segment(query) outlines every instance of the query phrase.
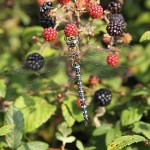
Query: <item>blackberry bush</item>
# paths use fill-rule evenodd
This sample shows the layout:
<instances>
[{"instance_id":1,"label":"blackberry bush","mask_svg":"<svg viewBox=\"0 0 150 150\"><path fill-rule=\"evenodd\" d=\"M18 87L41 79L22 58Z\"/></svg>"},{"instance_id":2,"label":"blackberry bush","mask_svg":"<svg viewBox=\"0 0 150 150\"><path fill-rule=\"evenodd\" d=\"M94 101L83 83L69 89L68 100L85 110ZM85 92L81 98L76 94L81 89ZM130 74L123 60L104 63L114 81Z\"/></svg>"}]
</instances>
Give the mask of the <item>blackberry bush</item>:
<instances>
[{"instance_id":1,"label":"blackberry bush","mask_svg":"<svg viewBox=\"0 0 150 150\"><path fill-rule=\"evenodd\" d=\"M1 7L0 18L3 18L3 22L0 26L1 50L2 54L0 56L1 65L0 84L1 124L9 125L0 130L0 135L5 135L0 145L1 149L23 149L27 147L32 150L42 149L96 149L101 150L108 149L125 148L126 145L130 146L129 149L146 150L145 145L141 142L142 148L131 147L129 144L140 141L145 142L149 137L148 133L149 129L148 119L149 121L149 90L146 84L149 80L148 67L147 59L145 59L146 66L143 65L144 59L138 57L141 56L149 57L148 48L145 43L144 49L137 47L136 51L131 54L129 47L124 48L123 43L128 43L132 40L128 33L124 33L126 24L121 12L121 8L113 3L109 8L105 10L107 1L85 0L80 0L72 1L70 0L52 1L42 4L39 10L39 14L33 14L36 12L33 1L14 2L14 7L8 8L6 2L12 3L15 1L7 0ZM133 83L131 78L122 79L124 73L131 74L135 71L139 72ZM22 62L25 54L35 52L27 57L25 62L26 68L22 70L22 65L14 66ZM141 17L141 10L137 16L131 11L125 12L127 20L129 13L136 18ZM39 15L39 22L44 29L34 23L38 22L37 17L31 17ZM7 71L8 65L16 67L10 71ZM123 7L124 0L117 0ZM132 68L131 61L138 66ZM88 122L89 126L85 127L84 120ZM103 47L101 38L104 42L106 47ZM99 107L95 109L93 102ZM132 23L129 27L136 27ZM110 90L102 88L108 86ZM142 85L138 83L144 83L144 90ZM137 56L139 61L134 61ZM139 66L135 63L142 62ZM138 30L140 34L144 30ZM21 14L14 14L19 11ZM33 71L26 71L27 68ZM141 3L143 8L145 3ZM137 134L132 136L127 134ZM54 148L50 145L56 145ZM130 63L131 67L127 67ZM24 4L27 4L24 8Z\"/></svg>"}]
</instances>

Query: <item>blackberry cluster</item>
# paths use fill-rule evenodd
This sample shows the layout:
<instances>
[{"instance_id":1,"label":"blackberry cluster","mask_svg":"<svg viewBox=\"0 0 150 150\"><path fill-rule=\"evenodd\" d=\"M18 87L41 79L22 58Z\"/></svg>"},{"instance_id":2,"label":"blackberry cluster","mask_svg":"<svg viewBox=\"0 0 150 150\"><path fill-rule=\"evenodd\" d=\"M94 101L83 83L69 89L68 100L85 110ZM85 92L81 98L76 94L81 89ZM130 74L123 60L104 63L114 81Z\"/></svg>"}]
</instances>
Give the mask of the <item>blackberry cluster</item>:
<instances>
[{"instance_id":1,"label":"blackberry cluster","mask_svg":"<svg viewBox=\"0 0 150 150\"><path fill-rule=\"evenodd\" d=\"M35 71L39 71L44 65L44 58L38 53L33 53L31 54L27 57L27 58L25 62L25 68L28 69Z\"/></svg>"},{"instance_id":2,"label":"blackberry cluster","mask_svg":"<svg viewBox=\"0 0 150 150\"><path fill-rule=\"evenodd\" d=\"M108 6L108 10L112 12L110 13L120 13L122 9L122 5L119 3L113 1L109 3Z\"/></svg>"},{"instance_id":3,"label":"blackberry cluster","mask_svg":"<svg viewBox=\"0 0 150 150\"><path fill-rule=\"evenodd\" d=\"M42 27L45 28L52 27L53 29L56 23L56 17L54 16L50 16L50 12L53 8L52 7L52 2L44 2L42 6L40 6L39 11L39 22Z\"/></svg>"},{"instance_id":4,"label":"blackberry cluster","mask_svg":"<svg viewBox=\"0 0 150 150\"><path fill-rule=\"evenodd\" d=\"M126 24L122 15L123 14L115 14L110 17L110 21L109 24L108 24L106 29L109 35L112 36L117 36L121 35L124 31L126 27Z\"/></svg>"},{"instance_id":5,"label":"blackberry cluster","mask_svg":"<svg viewBox=\"0 0 150 150\"><path fill-rule=\"evenodd\" d=\"M94 99L96 103L98 106L102 106L102 107L106 106L110 104L112 98L112 94L111 93L108 89L104 88L101 89L95 92L94 97Z\"/></svg>"}]
</instances>

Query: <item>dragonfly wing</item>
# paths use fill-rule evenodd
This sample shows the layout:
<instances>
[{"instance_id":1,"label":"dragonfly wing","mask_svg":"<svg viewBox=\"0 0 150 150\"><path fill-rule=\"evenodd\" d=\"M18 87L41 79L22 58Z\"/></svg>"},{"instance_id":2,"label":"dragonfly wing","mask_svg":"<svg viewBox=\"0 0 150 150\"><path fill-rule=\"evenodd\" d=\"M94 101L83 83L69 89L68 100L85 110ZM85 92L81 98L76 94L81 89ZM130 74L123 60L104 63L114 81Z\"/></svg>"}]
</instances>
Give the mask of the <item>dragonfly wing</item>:
<instances>
[{"instance_id":1,"label":"dragonfly wing","mask_svg":"<svg viewBox=\"0 0 150 150\"><path fill-rule=\"evenodd\" d=\"M43 68L39 71L35 71L29 70L24 69L23 65L22 65L23 63L20 65L10 69L11 70L7 71L6 75L9 79L8 86L6 87L10 87L10 90L12 90L8 92L12 93L14 90L14 84L20 84L20 89L22 89L21 92L18 93L23 94L29 94L27 93L42 91L55 88L59 86L68 82L68 77L72 77L72 75L71 70L69 73L69 69L67 65L68 63L66 62L68 58L66 57L60 57L56 55L52 55L51 57L47 58L45 58L45 64ZM17 86L16 89L18 89Z\"/></svg>"},{"instance_id":2,"label":"dragonfly wing","mask_svg":"<svg viewBox=\"0 0 150 150\"><path fill-rule=\"evenodd\" d=\"M121 47L117 47L116 50L118 51L119 55L119 65L116 67L110 67L107 63L107 57L110 53L114 53L114 50L102 49L95 49L97 50L90 49L84 54L81 60L81 67L82 72L84 72L88 75L93 75L93 74L98 76L102 78L110 78L116 76L121 76L125 78L129 76L128 71L129 67L128 64L128 56L133 52L132 47L128 46L123 46Z\"/></svg>"}]
</instances>

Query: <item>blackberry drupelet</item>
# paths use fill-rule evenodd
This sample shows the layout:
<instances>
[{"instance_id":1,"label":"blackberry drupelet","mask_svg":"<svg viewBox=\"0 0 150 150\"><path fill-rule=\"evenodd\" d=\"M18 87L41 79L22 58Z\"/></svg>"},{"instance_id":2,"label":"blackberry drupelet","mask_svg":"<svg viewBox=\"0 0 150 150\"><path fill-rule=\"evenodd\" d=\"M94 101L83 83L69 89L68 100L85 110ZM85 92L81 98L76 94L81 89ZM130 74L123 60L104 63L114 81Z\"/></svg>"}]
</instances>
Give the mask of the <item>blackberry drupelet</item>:
<instances>
[{"instance_id":1,"label":"blackberry drupelet","mask_svg":"<svg viewBox=\"0 0 150 150\"><path fill-rule=\"evenodd\" d=\"M39 71L44 65L44 58L38 53L34 53L30 54L27 58L25 62L25 68L35 71Z\"/></svg>"},{"instance_id":2,"label":"blackberry drupelet","mask_svg":"<svg viewBox=\"0 0 150 150\"><path fill-rule=\"evenodd\" d=\"M42 6L40 6L39 10L39 14L41 18L45 18L49 17L49 14L52 8L52 2L44 2Z\"/></svg>"},{"instance_id":3,"label":"blackberry drupelet","mask_svg":"<svg viewBox=\"0 0 150 150\"><path fill-rule=\"evenodd\" d=\"M121 35L124 31L126 26L125 22L119 19L115 19L117 20L110 21L109 24L108 24L106 29L109 35L112 36L116 36Z\"/></svg>"},{"instance_id":4,"label":"blackberry drupelet","mask_svg":"<svg viewBox=\"0 0 150 150\"><path fill-rule=\"evenodd\" d=\"M53 17L43 18L39 18L39 22L40 24L43 28L47 28L52 27L53 29L56 23L56 18L54 15Z\"/></svg>"},{"instance_id":5,"label":"blackberry drupelet","mask_svg":"<svg viewBox=\"0 0 150 150\"><path fill-rule=\"evenodd\" d=\"M108 89L104 88L101 89L95 92L94 97L94 99L96 103L98 106L102 106L102 107L106 106L110 104L112 98L112 94L111 93Z\"/></svg>"},{"instance_id":6,"label":"blackberry drupelet","mask_svg":"<svg viewBox=\"0 0 150 150\"><path fill-rule=\"evenodd\" d=\"M110 13L120 13L122 9L122 4L112 1L112 3L111 1L108 5L108 10L112 12Z\"/></svg>"}]
</instances>

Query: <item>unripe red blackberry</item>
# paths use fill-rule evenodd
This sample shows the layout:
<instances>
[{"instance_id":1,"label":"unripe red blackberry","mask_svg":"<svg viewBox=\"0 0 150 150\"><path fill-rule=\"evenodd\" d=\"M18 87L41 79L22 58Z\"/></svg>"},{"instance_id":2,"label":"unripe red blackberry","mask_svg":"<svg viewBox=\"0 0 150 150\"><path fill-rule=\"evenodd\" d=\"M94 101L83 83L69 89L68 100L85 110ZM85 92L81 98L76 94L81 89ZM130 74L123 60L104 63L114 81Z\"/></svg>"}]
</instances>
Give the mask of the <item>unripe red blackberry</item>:
<instances>
[{"instance_id":1,"label":"unripe red blackberry","mask_svg":"<svg viewBox=\"0 0 150 150\"><path fill-rule=\"evenodd\" d=\"M65 35L69 37L70 36L77 36L78 32L78 28L77 27L74 23L69 23L65 26L64 31Z\"/></svg>"},{"instance_id":2,"label":"unripe red blackberry","mask_svg":"<svg viewBox=\"0 0 150 150\"><path fill-rule=\"evenodd\" d=\"M126 26L125 22L121 20L117 20L117 19L113 21L110 21L106 28L107 31L110 36L117 36L121 35L124 31Z\"/></svg>"},{"instance_id":3,"label":"unripe red blackberry","mask_svg":"<svg viewBox=\"0 0 150 150\"><path fill-rule=\"evenodd\" d=\"M112 97L112 96L111 92L107 89L105 88L101 88L103 89L99 89L99 90L95 92L94 96L94 100L96 104L96 105L104 107L105 106L109 105L111 101Z\"/></svg>"},{"instance_id":4,"label":"unripe red blackberry","mask_svg":"<svg viewBox=\"0 0 150 150\"><path fill-rule=\"evenodd\" d=\"M109 56L108 54L107 61L108 65L110 65L112 67L117 67L119 64L119 55L117 54L110 54Z\"/></svg>"},{"instance_id":5,"label":"unripe red blackberry","mask_svg":"<svg viewBox=\"0 0 150 150\"><path fill-rule=\"evenodd\" d=\"M57 33L55 29L54 31L54 29L50 27L51 28L45 28L43 32L43 38L46 40L44 41L48 41L51 42L55 40L57 36Z\"/></svg>"},{"instance_id":6,"label":"unripe red blackberry","mask_svg":"<svg viewBox=\"0 0 150 150\"><path fill-rule=\"evenodd\" d=\"M28 69L35 71L39 71L44 65L44 58L38 53L33 53L31 54L27 57L27 58L25 62L25 68Z\"/></svg>"},{"instance_id":7,"label":"unripe red blackberry","mask_svg":"<svg viewBox=\"0 0 150 150\"><path fill-rule=\"evenodd\" d=\"M91 18L96 19L101 18L103 14L103 9L100 5L96 4L97 5L92 5L92 6L88 8L89 16L90 14Z\"/></svg>"},{"instance_id":8,"label":"unripe red blackberry","mask_svg":"<svg viewBox=\"0 0 150 150\"><path fill-rule=\"evenodd\" d=\"M69 3L70 0L59 0L59 3L63 5Z\"/></svg>"},{"instance_id":9,"label":"unripe red blackberry","mask_svg":"<svg viewBox=\"0 0 150 150\"><path fill-rule=\"evenodd\" d=\"M44 2L48 2L50 0L37 0L37 3L40 7Z\"/></svg>"},{"instance_id":10,"label":"unripe red blackberry","mask_svg":"<svg viewBox=\"0 0 150 150\"><path fill-rule=\"evenodd\" d=\"M98 84L99 82L99 78L97 76L93 75L91 75L88 80L88 82L90 85L94 85L93 86Z\"/></svg>"},{"instance_id":11,"label":"unripe red blackberry","mask_svg":"<svg viewBox=\"0 0 150 150\"><path fill-rule=\"evenodd\" d=\"M122 4L112 1L108 4L108 10L112 12L110 13L120 13L122 9Z\"/></svg>"}]
</instances>

